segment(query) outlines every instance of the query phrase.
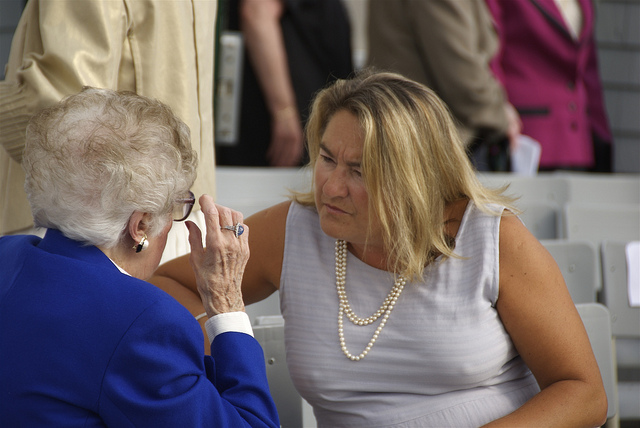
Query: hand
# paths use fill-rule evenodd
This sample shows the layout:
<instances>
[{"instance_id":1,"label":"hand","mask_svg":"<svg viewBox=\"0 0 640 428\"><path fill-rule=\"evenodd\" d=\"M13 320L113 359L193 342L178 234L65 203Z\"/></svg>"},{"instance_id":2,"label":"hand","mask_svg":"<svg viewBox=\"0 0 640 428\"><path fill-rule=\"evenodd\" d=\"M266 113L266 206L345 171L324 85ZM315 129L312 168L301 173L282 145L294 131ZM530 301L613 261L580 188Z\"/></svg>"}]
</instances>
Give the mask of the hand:
<instances>
[{"instance_id":1,"label":"hand","mask_svg":"<svg viewBox=\"0 0 640 428\"><path fill-rule=\"evenodd\" d=\"M283 167L299 165L302 159L304 150L303 144L303 131L298 112L292 107L288 107L282 114L273 116L271 123L271 142L266 154L267 158L272 166L278 166Z\"/></svg>"},{"instance_id":2,"label":"hand","mask_svg":"<svg viewBox=\"0 0 640 428\"><path fill-rule=\"evenodd\" d=\"M199 200L202 211L205 217L206 229L206 247L203 248L201 231L193 222L187 222L191 249L190 262L195 274L197 287L207 314L210 317L227 312L244 311L244 306L241 290L241 285L245 267L249 258L248 227L244 225L244 233L236 238L233 231L221 230L221 226L234 225L243 221L243 217L241 213L214 203L213 198L207 195L202 195Z\"/></svg>"}]
</instances>

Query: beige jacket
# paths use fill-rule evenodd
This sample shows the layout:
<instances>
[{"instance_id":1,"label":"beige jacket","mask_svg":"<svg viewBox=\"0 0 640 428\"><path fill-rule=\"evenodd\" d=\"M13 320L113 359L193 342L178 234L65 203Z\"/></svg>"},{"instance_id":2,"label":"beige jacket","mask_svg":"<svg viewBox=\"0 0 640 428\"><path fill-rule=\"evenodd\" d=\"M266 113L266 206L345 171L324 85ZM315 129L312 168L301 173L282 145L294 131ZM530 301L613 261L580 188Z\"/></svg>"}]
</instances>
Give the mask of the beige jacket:
<instances>
[{"instance_id":1,"label":"beige jacket","mask_svg":"<svg viewBox=\"0 0 640 428\"><path fill-rule=\"evenodd\" d=\"M506 100L503 88L491 72L490 63L498 48L498 38L489 12L484 0L370 0L368 37L369 43L369 64L385 70L398 72L430 87L447 103L460 124L459 129L467 143L477 131L484 128L506 132L507 120L504 108Z\"/></svg>"},{"instance_id":2,"label":"beige jacket","mask_svg":"<svg viewBox=\"0 0 640 428\"><path fill-rule=\"evenodd\" d=\"M32 226L32 217L23 187L24 175L20 163L28 119L35 111L53 104L67 95L79 92L84 85L131 91L166 102L190 128L192 145L199 158L198 176L192 191L197 195L204 193L215 195L213 125L213 78L215 18L217 2L213 0L29 0L14 35L5 80L0 83L0 159L0 235Z\"/></svg>"}]
</instances>

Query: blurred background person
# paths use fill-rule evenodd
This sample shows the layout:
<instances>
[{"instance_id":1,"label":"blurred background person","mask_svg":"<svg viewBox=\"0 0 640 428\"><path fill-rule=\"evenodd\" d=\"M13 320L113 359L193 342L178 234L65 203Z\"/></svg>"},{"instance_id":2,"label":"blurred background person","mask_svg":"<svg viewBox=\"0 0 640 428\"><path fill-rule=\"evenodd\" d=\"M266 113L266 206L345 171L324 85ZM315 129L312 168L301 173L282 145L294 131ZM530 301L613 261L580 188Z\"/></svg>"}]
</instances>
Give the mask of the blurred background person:
<instances>
[{"instance_id":1,"label":"blurred background person","mask_svg":"<svg viewBox=\"0 0 640 428\"><path fill-rule=\"evenodd\" d=\"M516 108L522 120L522 132L539 141L542 148L540 162L540 170L564 169L603 172L612 172L612 137L604 103L594 38L594 26L595 16L591 0L486 0L495 22L500 40L500 50L492 64L495 73L506 89L509 100Z\"/></svg>"},{"instance_id":2,"label":"blurred background person","mask_svg":"<svg viewBox=\"0 0 640 428\"><path fill-rule=\"evenodd\" d=\"M0 82L0 187L0 212L0 235L28 230L34 232L29 207L23 187L25 176L20 165L27 123L31 115L40 109L54 104L67 95L78 92L84 85L119 90L128 90L166 102L191 129L191 143L200 160L197 177L193 190L198 194L215 194L213 124L213 67L216 0L191 2L178 1L141 0L133 2L118 0L28 0L13 38L4 81ZM167 248L168 256L186 253L188 248L185 230L170 233ZM194 212L193 221L202 220Z\"/></svg>"},{"instance_id":3,"label":"blurred background person","mask_svg":"<svg viewBox=\"0 0 640 428\"><path fill-rule=\"evenodd\" d=\"M510 171L509 145L515 146L517 137L520 132L520 120L515 110L507 101L503 87L491 72L490 63L498 48L498 39L484 0L400 0L396 1L380 0L369 0L368 43L369 52L368 64L380 69L397 72L430 87L442 98L452 111L476 168L480 170Z\"/></svg>"},{"instance_id":4,"label":"blurred background person","mask_svg":"<svg viewBox=\"0 0 640 428\"><path fill-rule=\"evenodd\" d=\"M300 166L306 158L303 135L303 127L307 117L309 105L315 92L336 79L346 77L353 71L352 63L350 25L346 11L340 0L229 0L225 7L228 11L228 30L241 30L246 48L243 61L239 132L236 142L216 145L217 161L219 165L268 166Z\"/></svg>"},{"instance_id":5,"label":"blurred background person","mask_svg":"<svg viewBox=\"0 0 640 428\"><path fill-rule=\"evenodd\" d=\"M197 155L191 147L188 127L164 104L132 93L88 88L33 116L27 128L23 163L26 179L25 187L36 225L48 229L43 239L32 235L0 236L0 418L3 426L108 426L199 427L224 426L279 427L278 417L267 385L263 352L254 337L242 300L240 287L243 270L249 256L247 233L227 231L223 226L242 224L242 214L214 204L210 196L200 198L207 217L207 249L203 249L199 228L190 222L193 267L198 272L212 357L203 356L202 332L193 315L169 295L145 281L158 266L172 222L185 220L196 200L190 189L196 177Z\"/></svg>"}]
</instances>

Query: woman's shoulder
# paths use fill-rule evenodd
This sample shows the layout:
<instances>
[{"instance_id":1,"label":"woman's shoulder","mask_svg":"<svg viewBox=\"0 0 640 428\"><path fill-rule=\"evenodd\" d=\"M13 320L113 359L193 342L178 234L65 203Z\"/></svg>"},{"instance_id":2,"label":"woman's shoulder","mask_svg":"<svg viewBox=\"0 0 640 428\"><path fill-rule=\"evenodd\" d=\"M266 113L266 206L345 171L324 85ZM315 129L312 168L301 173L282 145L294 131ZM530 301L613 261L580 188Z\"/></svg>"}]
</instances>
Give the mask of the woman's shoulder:
<instances>
[{"instance_id":1,"label":"woman's shoulder","mask_svg":"<svg viewBox=\"0 0 640 428\"><path fill-rule=\"evenodd\" d=\"M450 221L446 224L447 232L450 236L455 236L457 245L463 242L471 242L477 245L481 242L492 242L496 245L500 232L500 225L503 217L513 217L517 220L516 216L505 216L508 211L505 206L495 203L481 204L473 200L469 200L467 203L458 207L457 214L446 217Z\"/></svg>"},{"instance_id":2,"label":"woman's shoulder","mask_svg":"<svg viewBox=\"0 0 640 428\"><path fill-rule=\"evenodd\" d=\"M474 200L470 200L464 211L463 221L479 221L500 222L502 217L507 216L512 216L512 212L508 206L497 202L481 202Z\"/></svg>"}]
</instances>

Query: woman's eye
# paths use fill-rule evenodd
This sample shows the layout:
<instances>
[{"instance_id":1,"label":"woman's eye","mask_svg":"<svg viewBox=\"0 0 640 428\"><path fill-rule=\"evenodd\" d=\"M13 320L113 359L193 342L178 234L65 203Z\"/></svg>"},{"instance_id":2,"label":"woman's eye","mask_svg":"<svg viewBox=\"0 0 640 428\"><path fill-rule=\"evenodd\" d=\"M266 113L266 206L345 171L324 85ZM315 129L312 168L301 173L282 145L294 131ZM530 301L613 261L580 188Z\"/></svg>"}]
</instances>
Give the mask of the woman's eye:
<instances>
[{"instance_id":1,"label":"woman's eye","mask_svg":"<svg viewBox=\"0 0 640 428\"><path fill-rule=\"evenodd\" d=\"M333 160L329 157L325 155L320 154L320 156L323 162L326 163L333 163Z\"/></svg>"}]
</instances>

